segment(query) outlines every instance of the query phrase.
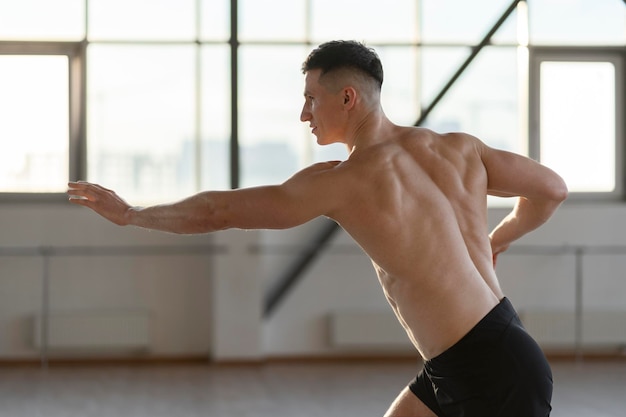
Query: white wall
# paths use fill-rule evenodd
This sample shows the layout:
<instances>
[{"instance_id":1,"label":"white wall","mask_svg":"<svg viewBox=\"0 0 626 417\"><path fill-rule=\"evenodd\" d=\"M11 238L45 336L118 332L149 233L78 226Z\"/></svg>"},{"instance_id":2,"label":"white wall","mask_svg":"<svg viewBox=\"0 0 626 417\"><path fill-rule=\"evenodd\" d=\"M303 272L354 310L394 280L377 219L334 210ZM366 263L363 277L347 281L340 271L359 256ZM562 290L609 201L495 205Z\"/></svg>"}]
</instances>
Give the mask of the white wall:
<instances>
[{"instance_id":1,"label":"white wall","mask_svg":"<svg viewBox=\"0 0 626 417\"><path fill-rule=\"evenodd\" d=\"M209 355L210 346L210 305L212 256L201 252L203 248L212 244L215 238L211 236L178 236L110 225L88 210L63 203L53 204L7 204L0 206L0 252L18 248L25 249L16 256L0 256L0 359L37 358L39 353L33 347L33 317L42 311L43 258L29 249L52 248L48 266L49 292L49 308L51 313L60 312L87 313L132 310L146 311L151 317L151 354L159 356ZM200 247L200 253L163 254L158 251L158 247ZM91 247L95 248L92 255L73 255L73 251L79 253ZM122 248L119 253L108 253L101 248ZM139 248L143 252L131 254Z\"/></svg>"},{"instance_id":2,"label":"white wall","mask_svg":"<svg viewBox=\"0 0 626 417\"><path fill-rule=\"evenodd\" d=\"M583 304L585 309L610 309L626 311L626 281L625 277L626 255L626 208L624 204L587 205L572 203L562 207L555 217L547 225L524 238L520 243L525 246L542 245L570 245L566 253L549 256L543 255L522 255L523 251L511 250L511 255L503 258L498 272L503 286L515 302L519 309L546 306L554 306L562 308L573 307L574 301L576 260L573 251L579 247L583 252L581 256L583 285Z\"/></svg>"},{"instance_id":3,"label":"white wall","mask_svg":"<svg viewBox=\"0 0 626 417\"><path fill-rule=\"evenodd\" d=\"M262 301L265 290L292 260L300 245L325 224L321 219L290 231L269 231L255 232L229 231L200 236L179 236L113 226L87 210L60 203L56 204L7 204L0 207L0 247L50 247L159 248L202 248L199 252L188 254L125 254L109 255L96 252L88 256L51 256L49 265L50 311L72 311L138 309L149 311L153 319L151 355L158 357L211 355L217 360L259 359L265 357L340 355L346 353L331 347L328 338L328 315L335 310L389 310L368 259L344 232L337 233L329 249L310 268L268 321L261 318ZM505 291L519 309L548 306L573 310L575 294L575 245L626 245L626 204L565 204L547 225L527 236L499 260L498 273ZM0 256L0 359L37 358L39 353L33 348L31 318L41 310L42 258L38 256ZM626 311L626 252L610 254L589 252L583 256L584 305ZM526 254L529 248L558 247L570 245L564 253ZM493 208L490 212L490 223L494 226L507 211ZM209 244L218 247L217 253L208 249Z\"/></svg>"},{"instance_id":4,"label":"white wall","mask_svg":"<svg viewBox=\"0 0 626 417\"><path fill-rule=\"evenodd\" d=\"M575 248L590 246L582 257L584 285L583 296L584 308L591 309L596 308L626 311L626 279L624 275L626 264L626 206L622 204L590 205L568 203L542 228L526 236L499 258L497 271L505 293L513 302L518 310L546 308L574 311L575 299ZM344 309L389 310L374 273L366 257L358 252L356 246L353 253L346 253L346 245L350 245L348 236L342 233L334 242L342 254L332 255L332 249L310 269L304 281L299 284L269 322L264 324L264 349L267 356L304 356L335 355L344 353L329 347L327 321L330 311ZM495 226L509 209L491 209L489 218L491 227ZM614 254L606 254L601 246L624 246Z\"/></svg>"}]
</instances>

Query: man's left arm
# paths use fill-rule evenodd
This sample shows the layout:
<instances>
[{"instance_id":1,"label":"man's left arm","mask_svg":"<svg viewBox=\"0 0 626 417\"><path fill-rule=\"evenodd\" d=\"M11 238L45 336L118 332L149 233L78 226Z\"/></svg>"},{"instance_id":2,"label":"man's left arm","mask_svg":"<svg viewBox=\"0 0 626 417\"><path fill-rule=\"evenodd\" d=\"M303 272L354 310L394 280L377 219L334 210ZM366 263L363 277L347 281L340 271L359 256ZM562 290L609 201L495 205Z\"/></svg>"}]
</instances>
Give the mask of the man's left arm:
<instances>
[{"instance_id":1,"label":"man's left arm","mask_svg":"<svg viewBox=\"0 0 626 417\"><path fill-rule=\"evenodd\" d=\"M526 157L505 151L492 149L485 146L482 153L482 157L488 176L488 194L503 197L519 197L513 209L494 229L490 235L494 261L498 254L506 250L511 243L545 223L551 217L567 196L567 186L561 177L550 169Z\"/></svg>"}]
</instances>

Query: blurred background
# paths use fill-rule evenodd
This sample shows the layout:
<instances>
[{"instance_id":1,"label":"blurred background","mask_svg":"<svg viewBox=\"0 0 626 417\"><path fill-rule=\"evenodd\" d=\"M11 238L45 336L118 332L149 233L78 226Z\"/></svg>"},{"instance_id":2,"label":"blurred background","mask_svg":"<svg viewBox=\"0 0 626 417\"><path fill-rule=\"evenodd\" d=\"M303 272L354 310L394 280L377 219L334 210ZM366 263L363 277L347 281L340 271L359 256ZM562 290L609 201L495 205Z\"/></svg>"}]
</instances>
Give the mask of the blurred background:
<instances>
[{"instance_id":1,"label":"blurred background","mask_svg":"<svg viewBox=\"0 0 626 417\"><path fill-rule=\"evenodd\" d=\"M547 225L523 239L499 259L498 271L504 291L518 309L528 329L551 357L623 357L626 341L626 229L625 178L626 4L623 0L388 0L383 2L360 0L0 0L0 363L13 364L114 360L152 362L198 360L217 363L364 358L412 358L416 356L387 304L368 260L347 235L322 218L288 231L227 231L202 236L178 236L112 226L89 211L68 205L64 194L68 180L82 179L103 184L136 205L169 202L202 190L234 188L281 182L313 161L347 158L343 146L319 147L300 117L304 81L300 66L312 48L331 39L355 39L375 48L384 64L383 106L390 119L399 124L425 126L441 132L466 131L490 145L532 157L559 172L568 182L571 197ZM513 207L510 199L489 199L489 220L492 227Z\"/></svg>"}]
</instances>

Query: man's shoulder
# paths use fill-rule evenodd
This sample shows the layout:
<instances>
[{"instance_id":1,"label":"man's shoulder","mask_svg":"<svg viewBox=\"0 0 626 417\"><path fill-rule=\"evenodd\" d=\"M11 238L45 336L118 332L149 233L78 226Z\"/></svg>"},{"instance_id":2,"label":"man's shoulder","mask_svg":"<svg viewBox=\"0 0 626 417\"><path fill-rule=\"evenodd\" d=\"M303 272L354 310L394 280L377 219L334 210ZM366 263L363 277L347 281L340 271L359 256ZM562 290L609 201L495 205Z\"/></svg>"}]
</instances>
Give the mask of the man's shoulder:
<instances>
[{"instance_id":1,"label":"man's shoulder","mask_svg":"<svg viewBox=\"0 0 626 417\"><path fill-rule=\"evenodd\" d=\"M419 127L404 127L398 131L398 133L395 141L403 144L425 144L447 146L451 146L474 145L481 142L478 138L468 133L459 131L443 132L438 132L427 128Z\"/></svg>"},{"instance_id":2,"label":"man's shoulder","mask_svg":"<svg viewBox=\"0 0 626 417\"><path fill-rule=\"evenodd\" d=\"M476 137L468 133L462 132L437 132L426 128L416 127L408 127L401 132L393 143L399 144L401 148L408 151L412 154L423 157L430 155L430 152L447 154L447 152L460 153L467 155L470 153L474 154L478 151L479 154L484 147L484 143Z\"/></svg>"},{"instance_id":3,"label":"man's shoulder","mask_svg":"<svg viewBox=\"0 0 626 417\"><path fill-rule=\"evenodd\" d=\"M294 175L307 174L313 174L317 172L322 172L334 169L343 162L335 159L330 161L316 162L300 170Z\"/></svg>"},{"instance_id":4,"label":"man's shoulder","mask_svg":"<svg viewBox=\"0 0 626 417\"><path fill-rule=\"evenodd\" d=\"M444 143L453 144L470 143L481 142L478 138L471 134L466 132L459 131L437 132L433 131L429 131L429 135L433 140L437 140Z\"/></svg>"},{"instance_id":5,"label":"man's shoulder","mask_svg":"<svg viewBox=\"0 0 626 417\"><path fill-rule=\"evenodd\" d=\"M333 161L317 162L312 164L302 169L291 176L283 185L297 184L300 186L313 186L316 184L320 184L332 182L336 178L340 171L336 169L345 161L331 160Z\"/></svg>"},{"instance_id":6,"label":"man's shoulder","mask_svg":"<svg viewBox=\"0 0 626 417\"><path fill-rule=\"evenodd\" d=\"M336 160L331 160L327 161L324 161L315 163L309 166L309 168L317 170L321 170L330 169L334 168L342 163L344 161Z\"/></svg>"},{"instance_id":7,"label":"man's shoulder","mask_svg":"<svg viewBox=\"0 0 626 417\"><path fill-rule=\"evenodd\" d=\"M473 155L477 155L481 154L485 147L485 144L475 136L471 134L463 132L447 132L445 133L435 133L432 140L435 144L441 148L453 150L453 152L458 152L466 156Z\"/></svg>"}]
</instances>

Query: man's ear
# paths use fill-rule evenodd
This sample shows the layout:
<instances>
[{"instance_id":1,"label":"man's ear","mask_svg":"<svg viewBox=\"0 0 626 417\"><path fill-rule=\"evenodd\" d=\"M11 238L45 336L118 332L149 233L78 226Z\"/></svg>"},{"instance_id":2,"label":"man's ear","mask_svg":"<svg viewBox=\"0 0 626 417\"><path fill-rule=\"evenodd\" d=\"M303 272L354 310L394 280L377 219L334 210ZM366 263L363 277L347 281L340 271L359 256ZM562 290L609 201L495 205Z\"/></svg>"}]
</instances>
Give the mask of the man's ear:
<instances>
[{"instance_id":1,"label":"man's ear","mask_svg":"<svg viewBox=\"0 0 626 417\"><path fill-rule=\"evenodd\" d=\"M350 110L356 103L357 91L352 87L345 87L343 90L343 101L344 107L346 110Z\"/></svg>"}]
</instances>

